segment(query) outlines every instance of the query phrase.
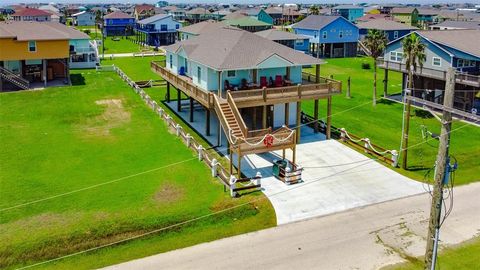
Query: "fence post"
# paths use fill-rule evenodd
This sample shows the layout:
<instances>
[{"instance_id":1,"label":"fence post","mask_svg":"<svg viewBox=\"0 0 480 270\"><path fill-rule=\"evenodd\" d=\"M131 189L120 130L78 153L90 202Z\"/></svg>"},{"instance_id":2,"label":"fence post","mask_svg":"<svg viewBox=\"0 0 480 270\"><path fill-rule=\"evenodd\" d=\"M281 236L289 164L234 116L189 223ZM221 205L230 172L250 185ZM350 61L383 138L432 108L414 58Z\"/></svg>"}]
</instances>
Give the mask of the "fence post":
<instances>
[{"instance_id":1,"label":"fence post","mask_svg":"<svg viewBox=\"0 0 480 270\"><path fill-rule=\"evenodd\" d=\"M218 163L216 159L214 159L216 158L212 159L211 164L211 171L212 177L216 177L217 175L217 171Z\"/></svg>"},{"instance_id":2,"label":"fence post","mask_svg":"<svg viewBox=\"0 0 480 270\"><path fill-rule=\"evenodd\" d=\"M398 165L398 152L396 150L392 150L391 152L392 156L392 161L393 161L392 165L393 167L397 167Z\"/></svg>"},{"instance_id":3,"label":"fence post","mask_svg":"<svg viewBox=\"0 0 480 270\"><path fill-rule=\"evenodd\" d=\"M198 153L198 160L201 161L203 160L203 156L202 154L203 150L203 146L201 145L199 145L197 149Z\"/></svg>"},{"instance_id":4,"label":"fence post","mask_svg":"<svg viewBox=\"0 0 480 270\"><path fill-rule=\"evenodd\" d=\"M340 131L340 136L341 140L345 142L347 140L346 136L346 132L345 128L341 128Z\"/></svg>"},{"instance_id":5,"label":"fence post","mask_svg":"<svg viewBox=\"0 0 480 270\"><path fill-rule=\"evenodd\" d=\"M163 108L159 107L157 111L160 117L164 116L163 115L163 111L164 112Z\"/></svg>"},{"instance_id":6,"label":"fence post","mask_svg":"<svg viewBox=\"0 0 480 270\"><path fill-rule=\"evenodd\" d=\"M261 180L262 176L261 172L257 172L256 175L257 180L256 178L255 183L255 184L261 186ZM260 190L260 187L259 188Z\"/></svg>"},{"instance_id":7,"label":"fence post","mask_svg":"<svg viewBox=\"0 0 480 270\"><path fill-rule=\"evenodd\" d=\"M191 141L192 136L188 133L187 133L185 137L186 138L186 142L188 149L190 147Z\"/></svg>"},{"instance_id":8,"label":"fence post","mask_svg":"<svg viewBox=\"0 0 480 270\"><path fill-rule=\"evenodd\" d=\"M230 186L230 193L232 198L233 198L237 196L237 192L234 191L236 180L237 182L237 178L233 175L231 175L230 178L229 182Z\"/></svg>"},{"instance_id":9,"label":"fence post","mask_svg":"<svg viewBox=\"0 0 480 270\"><path fill-rule=\"evenodd\" d=\"M364 143L365 142L364 146L366 149L365 148L365 153L368 153L369 146L369 142L370 142L368 138L363 139Z\"/></svg>"},{"instance_id":10,"label":"fence post","mask_svg":"<svg viewBox=\"0 0 480 270\"><path fill-rule=\"evenodd\" d=\"M180 124L177 124L175 128L176 128L176 135L179 136L180 136L180 132L181 128L182 128Z\"/></svg>"}]
</instances>

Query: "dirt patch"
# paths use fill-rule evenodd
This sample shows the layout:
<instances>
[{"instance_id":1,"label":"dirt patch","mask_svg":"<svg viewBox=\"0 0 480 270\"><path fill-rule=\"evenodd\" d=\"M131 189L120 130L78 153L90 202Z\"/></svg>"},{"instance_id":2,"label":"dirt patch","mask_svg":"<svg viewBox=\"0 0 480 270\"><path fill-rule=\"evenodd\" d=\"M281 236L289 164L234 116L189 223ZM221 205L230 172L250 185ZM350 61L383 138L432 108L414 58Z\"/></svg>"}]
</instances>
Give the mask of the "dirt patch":
<instances>
[{"instance_id":1,"label":"dirt patch","mask_svg":"<svg viewBox=\"0 0 480 270\"><path fill-rule=\"evenodd\" d=\"M160 203L165 203L174 202L180 200L184 195L184 190L181 188L173 184L169 183L164 183L160 188L154 195L153 198L155 202Z\"/></svg>"},{"instance_id":2,"label":"dirt patch","mask_svg":"<svg viewBox=\"0 0 480 270\"><path fill-rule=\"evenodd\" d=\"M107 136L111 135L111 129L122 126L124 124L130 122L131 118L131 113L124 108L122 99L105 99L103 100L98 100L95 102L97 105L104 106L105 110L102 114L88 119L82 128L89 136Z\"/></svg>"}]
</instances>

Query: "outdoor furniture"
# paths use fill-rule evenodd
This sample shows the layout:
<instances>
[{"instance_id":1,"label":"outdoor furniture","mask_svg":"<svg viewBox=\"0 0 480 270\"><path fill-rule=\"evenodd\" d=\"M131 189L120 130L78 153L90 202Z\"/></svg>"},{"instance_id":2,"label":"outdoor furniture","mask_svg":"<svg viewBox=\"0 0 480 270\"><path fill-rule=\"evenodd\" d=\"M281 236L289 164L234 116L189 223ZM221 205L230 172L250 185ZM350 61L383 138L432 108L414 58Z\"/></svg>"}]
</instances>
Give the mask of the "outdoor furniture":
<instances>
[{"instance_id":1,"label":"outdoor furniture","mask_svg":"<svg viewBox=\"0 0 480 270\"><path fill-rule=\"evenodd\" d=\"M240 86L240 90L245 90L249 88L248 85L248 83L246 79L242 79L241 82Z\"/></svg>"},{"instance_id":2,"label":"outdoor furniture","mask_svg":"<svg viewBox=\"0 0 480 270\"><path fill-rule=\"evenodd\" d=\"M263 77L260 77L260 86L261 88L266 87L268 86L267 79L265 76L261 76Z\"/></svg>"},{"instance_id":3,"label":"outdoor furniture","mask_svg":"<svg viewBox=\"0 0 480 270\"><path fill-rule=\"evenodd\" d=\"M231 86L229 81L227 80L225 80L224 85L224 89L227 90L233 90L233 87Z\"/></svg>"},{"instance_id":4,"label":"outdoor furniture","mask_svg":"<svg viewBox=\"0 0 480 270\"><path fill-rule=\"evenodd\" d=\"M287 76L284 76L284 82L285 86L291 86L292 85L292 81L287 78Z\"/></svg>"},{"instance_id":5,"label":"outdoor furniture","mask_svg":"<svg viewBox=\"0 0 480 270\"><path fill-rule=\"evenodd\" d=\"M273 87L275 85L274 81L272 77L269 77L269 86Z\"/></svg>"},{"instance_id":6,"label":"outdoor furniture","mask_svg":"<svg viewBox=\"0 0 480 270\"><path fill-rule=\"evenodd\" d=\"M185 74L185 67L180 67L179 71L179 75L180 75L184 76Z\"/></svg>"},{"instance_id":7,"label":"outdoor furniture","mask_svg":"<svg viewBox=\"0 0 480 270\"><path fill-rule=\"evenodd\" d=\"M274 82L275 87L282 87L283 85L283 79L281 75L276 75L275 80L275 84Z\"/></svg>"}]
</instances>

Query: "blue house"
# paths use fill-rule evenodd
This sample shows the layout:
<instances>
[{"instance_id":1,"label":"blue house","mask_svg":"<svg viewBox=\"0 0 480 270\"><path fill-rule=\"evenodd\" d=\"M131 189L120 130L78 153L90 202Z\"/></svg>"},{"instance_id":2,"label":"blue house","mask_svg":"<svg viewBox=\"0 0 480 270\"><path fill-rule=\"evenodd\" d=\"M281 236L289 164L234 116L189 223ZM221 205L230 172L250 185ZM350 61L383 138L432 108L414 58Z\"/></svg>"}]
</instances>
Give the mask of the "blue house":
<instances>
[{"instance_id":1,"label":"blue house","mask_svg":"<svg viewBox=\"0 0 480 270\"><path fill-rule=\"evenodd\" d=\"M403 89L407 88L407 76L408 70L405 63L402 44L402 40L407 36L413 34L418 35L426 46L426 59L423 64L423 68L418 68L415 74L413 83L416 89L425 89L425 91L415 91L413 95L419 97L438 103L443 103L443 94L445 87L445 78L446 72L449 67L453 67L456 71L456 79L454 107L465 111L469 111L475 108L480 112L480 101L478 97L480 90L480 46L471 42L474 40L480 40L480 30L451 30L447 31L416 31L389 43L386 48L384 58L380 63L380 67L390 70L399 71L403 73Z\"/></svg>"},{"instance_id":2,"label":"blue house","mask_svg":"<svg viewBox=\"0 0 480 270\"><path fill-rule=\"evenodd\" d=\"M294 34L294 33L283 31L272 29L262 31L254 33L256 34L270 40L286 46L288 47L305 53L308 52L310 45L309 40L310 38L306 36Z\"/></svg>"},{"instance_id":3,"label":"blue house","mask_svg":"<svg viewBox=\"0 0 480 270\"><path fill-rule=\"evenodd\" d=\"M333 8L332 9L332 15L338 15L343 17L351 22L356 22L356 20L364 15L364 9L362 6L348 5L340 5Z\"/></svg>"},{"instance_id":4,"label":"blue house","mask_svg":"<svg viewBox=\"0 0 480 270\"><path fill-rule=\"evenodd\" d=\"M104 25L103 32L105 36L111 36L132 35L133 31L135 25L135 21L134 17L123 12L119 11L116 11L111 13L104 16Z\"/></svg>"},{"instance_id":5,"label":"blue house","mask_svg":"<svg viewBox=\"0 0 480 270\"><path fill-rule=\"evenodd\" d=\"M73 18L73 22L75 26L94 26L95 24L95 16L93 13L85 11L81 11L81 12L74 14L71 17Z\"/></svg>"},{"instance_id":6,"label":"blue house","mask_svg":"<svg viewBox=\"0 0 480 270\"><path fill-rule=\"evenodd\" d=\"M418 28L408 25L396 22L392 20L378 19L370 20L364 22L360 22L355 25L359 28L360 38L363 40L368 33L368 30L372 30L374 29L384 31L387 37L388 41L392 41L396 39L400 38L408 34L413 31L417 30Z\"/></svg>"},{"instance_id":7,"label":"blue house","mask_svg":"<svg viewBox=\"0 0 480 270\"><path fill-rule=\"evenodd\" d=\"M357 50L357 45L359 38L359 31L358 27L343 17L338 16L311 15L293 26L294 33L310 37L309 38L310 44L309 52L318 57L325 57L329 58L340 57L352 57L356 56Z\"/></svg>"},{"instance_id":8,"label":"blue house","mask_svg":"<svg viewBox=\"0 0 480 270\"><path fill-rule=\"evenodd\" d=\"M172 15L163 14L159 14L154 16L138 21L135 27L135 35L137 43L142 43L151 46L156 46L169 45L174 43L177 38L177 32L180 28L181 24L173 19Z\"/></svg>"}]
</instances>

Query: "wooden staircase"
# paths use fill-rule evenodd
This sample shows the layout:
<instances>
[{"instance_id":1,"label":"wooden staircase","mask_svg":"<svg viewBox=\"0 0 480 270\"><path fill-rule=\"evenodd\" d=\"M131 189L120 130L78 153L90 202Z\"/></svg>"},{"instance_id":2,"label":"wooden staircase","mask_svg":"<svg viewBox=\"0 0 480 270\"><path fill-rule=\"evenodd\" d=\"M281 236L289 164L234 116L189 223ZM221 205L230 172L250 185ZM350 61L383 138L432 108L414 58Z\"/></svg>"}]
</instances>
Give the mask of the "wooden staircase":
<instances>
[{"instance_id":1,"label":"wooden staircase","mask_svg":"<svg viewBox=\"0 0 480 270\"><path fill-rule=\"evenodd\" d=\"M231 131L231 134L235 136L236 137L243 138L244 136L241 129L240 128L239 123L233 113L232 109L229 104L225 101L220 103L220 107L225 117L226 122Z\"/></svg>"},{"instance_id":2,"label":"wooden staircase","mask_svg":"<svg viewBox=\"0 0 480 270\"><path fill-rule=\"evenodd\" d=\"M358 43L358 44L360 48L367 56L371 56L371 52L370 51L362 41L363 40L359 40Z\"/></svg>"},{"instance_id":3,"label":"wooden staircase","mask_svg":"<svg viewBox=\"0 0 480 270\"><path fill-rule=\"evenodd\" d=\"M29 89L29 81L14 73L9 70L2 67L0 67L0 77L5 80L13 84L22 89Z\"/></svg>"}]
</instances>

